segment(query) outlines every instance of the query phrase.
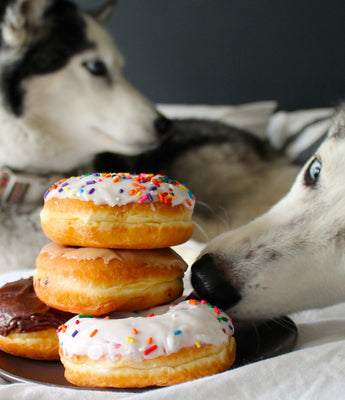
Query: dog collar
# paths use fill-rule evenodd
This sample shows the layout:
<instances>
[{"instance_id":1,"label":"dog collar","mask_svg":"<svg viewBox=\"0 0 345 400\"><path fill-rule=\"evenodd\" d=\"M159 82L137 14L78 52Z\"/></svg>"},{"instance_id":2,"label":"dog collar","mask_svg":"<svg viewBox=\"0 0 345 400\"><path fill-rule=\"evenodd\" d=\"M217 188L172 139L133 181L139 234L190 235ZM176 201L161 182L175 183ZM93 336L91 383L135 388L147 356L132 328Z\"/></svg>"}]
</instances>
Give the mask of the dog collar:
<instances>
[{"instance_id":1,"label":"dog collar","mask_svg":"<svg viewBox=\"0 0 345 400\"><path fill-rule=\"evenodd\" d=\"M16 172L6 167L0 168L0 204L2 209L6 209L21 206L25 204L30 207L35 206L42 202L43 194L48 186L53 182L61 177L57 175L38 176L33 174L21 173Z\"/></svg>"},{"instance_id":2,"label":"dog collar","mask_svg":"<svg viewBox=\"0 0 345 400\"><path fill-rule=\"evenodd\" d=\"M0 208L4 210L11 209L11 208L20 209L25 212L30 210L43 202L43 196L48 187L58 180L61 179L62 175L54 174L40 175L30 174L23 172L17 172L7 167L2 167L0 170ZM66 175L78 175L83 172L83 169L81 168Z\"/></svg>"}]
</instances>

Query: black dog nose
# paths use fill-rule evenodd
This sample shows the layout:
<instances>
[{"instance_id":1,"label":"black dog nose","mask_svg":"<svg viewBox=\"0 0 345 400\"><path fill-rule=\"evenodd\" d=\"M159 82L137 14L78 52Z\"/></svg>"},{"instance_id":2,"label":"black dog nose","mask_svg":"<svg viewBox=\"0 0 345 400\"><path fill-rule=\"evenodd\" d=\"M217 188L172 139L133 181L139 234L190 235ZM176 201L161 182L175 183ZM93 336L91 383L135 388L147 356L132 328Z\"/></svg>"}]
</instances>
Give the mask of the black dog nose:
<instances>
[{"instance_id":1,"label":"black dog nose","mask_svg":"<svg viewBox=\"0 0 345 400\"><path fill-rule=\"evenodd\" d=\"M158 133L163 135L168 133L171 129L173 124L171 120L167 118L162 115L161 115L155 119L154 124L155 128Z\"/></svg>"},{"instance_id":2,"label":"black dog nose","mask_svg":"<svg viewBox=\"0 0 345 400\"><path fill-rule=\"evenodd\" d=\"M238 291L226 277L226 265L225 261L211 254L205 254L192 265L191 272L192 272L191 279L192 286L198 295L203 299L223 309L227 309L236 304L241 298L241 296Z\"/></svg>"}]
</instances>

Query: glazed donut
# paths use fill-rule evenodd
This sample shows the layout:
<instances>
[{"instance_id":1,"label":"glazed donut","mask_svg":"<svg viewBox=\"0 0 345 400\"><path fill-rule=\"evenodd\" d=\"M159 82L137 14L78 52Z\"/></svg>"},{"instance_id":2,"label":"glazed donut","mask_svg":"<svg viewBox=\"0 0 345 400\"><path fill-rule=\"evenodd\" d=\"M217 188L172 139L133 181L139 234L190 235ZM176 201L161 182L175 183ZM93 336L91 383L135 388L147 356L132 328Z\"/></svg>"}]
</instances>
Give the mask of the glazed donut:
<instances>
[{"instance_id":1,"label":"glazed donut","mask_svg":"<svg viewBox=\"0 0 345 400\"><path fill-rule=\"evenodd\" d=\"M143 314L127 318L113 319L76 316L67 322L58 329L60 358L65 368L65 376L68 381L79 386L128 388L154 386L166 386L221 372L229 368L234 361L236 345L233 336L233 324L225 313L203 301L189 300L170 307L159 307L157 311L152 309Z\"/></svg>"},{"instance_id":2,"label":"glazed donut","mask_svg":"<svg viewBox=\"0 0 345 400\"><path fill-rule=\"evenodd\" d=\"M182 295L183 289L183 283L182 279L187 266L180 256L170 248L150 250L118 250L99 248L78 248L62 246L53 242L43 247L36 260L36 269L34 275L34 288L37 295L44 303L61 310L72 312L76 314L86 314L101 315L115 310L126 311L140 310L158 305L169 303Z\"/></svg>"},{"instance_id":3,"label":"glazed donut","mask_svg":"<svg viewBox=\"0 0 345 400\"><path fill-rule=\"evenodd\" d=\"M59 359L58 348L58 338L56 334L56 329L64 322L72 317L72 314L67 313L55 310L42 303L36 296L32 284L32 278L28 278L8 283L0 289L0 349L12 355L41 360L55 360Z\"/></svg>"},{"instance_id":4,"label":"glazed donut","mask_svg":"<svg viewBox=\"0 0 345 400\"><path fill-rule=\"evenodd\" d=\"M61 180L48 190L44 197L44 206L41 213L41 223L43 231L52 241L65 245L91 247L144 249L163 248L180 244L188 240L193 232L193 224L191 218L196 197L181 183L162 175L144 174L135 175L124 173L95 173Z\"/></svg>"}]
</instances>

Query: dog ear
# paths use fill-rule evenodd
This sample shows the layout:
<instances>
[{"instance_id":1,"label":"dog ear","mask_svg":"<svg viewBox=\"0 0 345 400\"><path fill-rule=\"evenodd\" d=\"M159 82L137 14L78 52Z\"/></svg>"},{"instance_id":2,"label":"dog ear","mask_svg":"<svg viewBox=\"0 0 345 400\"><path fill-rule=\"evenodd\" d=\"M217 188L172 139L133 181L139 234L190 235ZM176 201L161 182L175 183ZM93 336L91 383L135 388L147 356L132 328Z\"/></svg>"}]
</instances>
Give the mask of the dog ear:
<instances>
[{"instance_id":1,"label":"dog ear","mask_svg":"<svg viewBox=\"0 0 345 400\"><path fill-rule=\"evenodd\" d=\"M111 15L114 8L117 2L117 0L110 0L105 3L96 9L87 11L87 13L97 20L99 22L104 25L108 20Z\"/></svg>"},{"instance_id":2,"label":"dog ear","mask_svg":"<svg viewBox=\"0 0 345 400\"><path fill-rule=\"evenodd\" d=\"M1 44L5 44L7 47L14 48L21 48L23 47L32 40L32 36L36 33L41 24L42 16L47 6L49 0L17 0L9 3L9 5L6 9L3 16L3 20L1 24Z\"/></svg>"}]
</instances>

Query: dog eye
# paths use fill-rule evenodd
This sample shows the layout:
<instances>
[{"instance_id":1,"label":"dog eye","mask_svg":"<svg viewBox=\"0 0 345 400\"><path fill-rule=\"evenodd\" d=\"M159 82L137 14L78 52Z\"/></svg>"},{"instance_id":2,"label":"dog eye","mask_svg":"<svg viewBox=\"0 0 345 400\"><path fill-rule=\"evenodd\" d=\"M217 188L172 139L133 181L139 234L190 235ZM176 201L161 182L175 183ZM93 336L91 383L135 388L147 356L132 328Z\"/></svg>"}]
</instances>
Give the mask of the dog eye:
<instances>
[{"instance_id":1,"label":"dog eye","mask_svg":"<svg viewBox=\"0 0 345 400\"><path fill-rule=\"evenodd\" d=\"M94 60L92 61L88 61L83 63L83 65L92 75L97 76L106 76L107 74L107 68L104 62L100 60Z\"/></svg>"},{"instance_id":2,"label":"dog eye","mask_svg":"<svg viewBox=\"0 0 345 400\"><path fill-rule=\"evenodd\" d=\"M305 183L308 187L309 186L316 184L317 181L321 172L321 168L322 168L320 161L316 159L314 159L310 164L306 171L305 176Z\"/></svg>"}]
</instances>

